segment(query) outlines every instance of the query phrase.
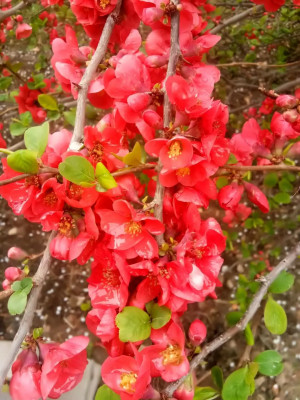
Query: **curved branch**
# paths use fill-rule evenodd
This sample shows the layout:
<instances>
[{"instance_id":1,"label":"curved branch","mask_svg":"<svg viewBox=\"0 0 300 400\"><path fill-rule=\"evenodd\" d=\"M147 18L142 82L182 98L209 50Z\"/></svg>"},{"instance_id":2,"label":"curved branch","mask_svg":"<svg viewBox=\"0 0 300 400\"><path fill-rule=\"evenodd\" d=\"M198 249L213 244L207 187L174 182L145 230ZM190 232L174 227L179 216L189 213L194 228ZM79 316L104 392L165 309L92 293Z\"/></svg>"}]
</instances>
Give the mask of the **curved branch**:
<instances>
[{"instance_id":1,"label":"curved branch","mask_svg":"<svg viewBox=\"0 0 300 400\"><path fill-rule=\"evenodd\" d=\"M52 258L50 254L49 246L56 233L57 232L52 232L49 237L47 245L42 259L40 263L37 271L35 275L35 281L36 285L31 291L29 299L22 319L20 323L19 328L15 336L10 349L6 358L2 363L0 370L0 388L4 382L10 368L13 362L26 335L29 331L31 327L39 296L42 290L42 286L44 282L50 266Z\"/></svg>"},{"instance_id":2,"label":"curved branch","mask_svg":"<svg viewBox=\"0 0 300 400\"><path fill-rule=\"evenodd\" d=\"M263 299L267 293L268 289L270 286L282 271L290 267L300 253L300 245L299 243L291 253L285 258L265 277L261 278L262 285L258 292L255 295L246 312L243 317L235 326L230 328L202 348L202 351L195 357L193 359L190 364L190 372L194 370L208 355L220 347L234 337L239 332L243 331L251 320L259 308ZM174 391L185 381L186 375L175 382L169 384L163 393L167 397L172 397Z\"/></svg>"},{"instance_id":3,"label":"curved branch","mask_svg":"<svg viewBox=\"0 0 300 400\"><path fill-rule=\"evenodd\" d=\"M6 19L7 18L15 14L20 10L24 8L34 0L29 0L25 1L26 0L22 1L15 6L9 9L2 11L0 11L0 23Z\"/></svg>"},{"instance_id":4,"label":"curved branch","mask_svg":"<svg viewBox=\"0 0 300 400\"><path fill-rule=\"evenodd\" d=\"M253 14L257 12L260 12L264 10L264 6L262 5L258 5L260 6L255 6L249 9L226 20L222 22L217 26L210 30L210 34L215 34L219 32L226 27L230 25L232 25L242 20L248 16Z\"/></svg>"},{"instance_id":5,"label":"curved branch","mask_svg":"<svg viewBox=\"0 0 300 400\"><path fill-rule=\"evenodd\" d=\"M114 10L108 17L104 26L98 45L94 54L88 66L85 71L83 76L79 84L78 90L78 94L76 116L74 130L73 135L70 146L70 150L78 150L83 134L84 127L85 121L85 110L88 92L89 87L90 83L94 77L98 67L101 62L104 58L106 53L108 44L114 27L120 12L122 0L118 0L118 2Z\"/></svg>"}]
</instances>

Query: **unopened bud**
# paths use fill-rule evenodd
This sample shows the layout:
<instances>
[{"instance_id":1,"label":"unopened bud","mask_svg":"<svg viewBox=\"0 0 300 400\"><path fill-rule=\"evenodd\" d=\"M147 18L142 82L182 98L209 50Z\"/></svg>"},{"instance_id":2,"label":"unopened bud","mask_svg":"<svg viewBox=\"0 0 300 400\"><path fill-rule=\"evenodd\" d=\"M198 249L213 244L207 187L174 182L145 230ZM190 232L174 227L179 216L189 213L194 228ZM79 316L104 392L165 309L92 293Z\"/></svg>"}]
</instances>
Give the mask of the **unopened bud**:
<instances>
[{"instance_id":1,"label":"unopened bud","mask_svg":"<svg viewBox=\"0 0 300 400\"><path fill-rule=\"evenodd\" d=\"M174 398L175 398L179 400L193 400L194 396L195 380L193 375L189 374L184 381L174 393Z\"/></svg>"},{"instance_id":2,"label":"unopened bud","mask_svg":"<svg viewBox=\"0 0 300 400\"><path fill-rule=\"evenodd\" d=\"M193 345L197 346L201 344L205 339L207 334L207 329L204 323L200 320L197 320L193 321L189 328L188 334L190 339L193 344Z\"/></svg>"},{"instance_id":3,"label":"unopened bud","mask_svg":"<svg viewBox=\"0 0 300 400\"><path fill-rule=\"evenodd\" d=\"M18 279L22 274L22 270L20 268L14 267L7 267L5 271L5 278L10 281L12 282Z\"/></svg>"},{"instance_id":4,"label":"unopened bud","mask_svg":"<svg viewBox=\"0 0 300 400\"><path fill-rule=\"evenodd\" d=\"M299 103L299 99L294 96L288 95L280 95L280 96L276 98L276 105L283 108L292 108L296 107Z\"/></svg>"},{"instance_id":5,"label":"unopened bud","mask_svg":"<svg viewBox=\"0 0 300 400\"><path fill-rule=\"evenodd\" d=\"M295 109L291 110L286 111L282 114L284 119L288 122L291 123L295 122L298 118L299 114L298 113Z\"/></svg>"},{"instance_id":6,"label":"unopened bud","mask_svg":"<svg viewBox=\"0 0 300 400\"><path fill-rule=\"evenodd\" d=\"M11 288L11 282L9 280L5 279L2 283L2 286L4 290L7 290Z\"/></svg>"},{"instance_id":7,"label":"unopened bud","mask_svg":"<svg viewBox=\"0 0 300 400\"><path fill-rule=\"evenodd\" d=\"M22 249L18 247L11 247L8 251L7 255L9 259L20 261L28 257L29 256L27 252Z\"/></svg>"}]
</instances>

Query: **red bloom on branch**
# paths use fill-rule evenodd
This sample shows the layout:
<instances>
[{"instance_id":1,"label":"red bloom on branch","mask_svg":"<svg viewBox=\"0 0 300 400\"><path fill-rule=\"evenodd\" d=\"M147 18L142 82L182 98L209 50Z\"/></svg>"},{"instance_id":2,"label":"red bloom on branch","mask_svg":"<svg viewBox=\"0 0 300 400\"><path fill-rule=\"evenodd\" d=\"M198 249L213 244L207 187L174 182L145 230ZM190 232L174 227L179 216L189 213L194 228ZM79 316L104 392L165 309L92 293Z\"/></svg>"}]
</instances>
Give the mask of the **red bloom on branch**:
<instances>
[{"instance_id":1,"label":"red bloom on branch","mask_svg":"<svg viewBox=\"0 0 300 400\"><path fill-rule=\"evenodd\" d=\"M258 206L263 213L268 213L270 209L270 207L267 199L265 195L256 185L246 182L244 184L248 198L254 204Z\"/></svg>"},{"instance_id":2,"label":"red bloom on branch","mask_svg":"<svg viewBox=\"0 0 300 400\"><path fill-rule=\"evenodd\" d=\"M227 210L235 210L237 207L241 199L242 195L244 191L244 187L235 182L232 183L221 188L218 195L218 200L221 207Z\"/></svg>"},{"instance_id":3,"label":"red bloom on branch","mask_svg":"<svg viewBox=\"0 0 300 400\"><path fill-rule=\"evenodd\" d=\"M21 39L27 38L31 36L32 32L32 27L29 25L25 23L20 23L17 28L16 31L16 37L18 40Z\"/></svg>"},{"instance_id":4,"label":"red bloom on branch","mask_svg":"<svg viewBox=\"0 0 300 400\"><path fill-rule=\"evenodd\" d=\"M19 115L29 110L35 123L40 124L45 121L47 113L44 109L37 105L37 101L38 95L42 93L38 90L30 90L26 84L19 87L19 95L14 97L19 107Z\"/></svg>"},{"instance_id":5,"label":"red bloom on branch","mask_svg":"<svg viewBox=\"0 0 300 400\"><path fill-rule=\"evenodd\" d=\"M285 0L250 0L253 2L257 4L263 4L266 10L271 12L276 11L282 6L285 4Z\"/></svg>"}]
</instances>

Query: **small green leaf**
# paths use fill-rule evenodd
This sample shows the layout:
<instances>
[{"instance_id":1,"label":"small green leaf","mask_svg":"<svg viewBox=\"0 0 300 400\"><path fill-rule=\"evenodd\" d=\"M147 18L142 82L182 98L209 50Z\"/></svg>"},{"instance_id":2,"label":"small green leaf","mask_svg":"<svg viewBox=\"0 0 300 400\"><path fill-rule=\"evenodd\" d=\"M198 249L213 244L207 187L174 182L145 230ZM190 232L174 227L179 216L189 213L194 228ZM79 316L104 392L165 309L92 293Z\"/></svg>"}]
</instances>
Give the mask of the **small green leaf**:
<instances>
[{"instance_id":1,"label":"small green leaf","mask_svg":"<svg viewBox=\"0 0 300 400\"><path fill-rule=\"evenodd\" d=\"M71 125L74 126L75 124L76 113L76 109L74 108L69 111L62 112L66 123Z\"/></svg>"},{"instance_id":2,"label":"small green leaf","mask_svg":"<svg viewBox=\"0 0 300 400\"><path fill-rule=\"evenodd\" d=\"M235 155L231 153L227 162L227 164L236 164L238 161Z\"/></svg>"},{"instance_id":3,"label":"small green leaf","mask_svg":"<svg viewBox=\"0 0 300 400\"><path fill-rule=\"evenodd\" d=\"M31 113L28 111L25 112L19 115L20 119L22 123L25 127L29 127L31 124L33 120L32 117Z\"/></svg>"},{"instance_id":4,"label":"small green leaf","mask_svg":"<svg viewBox=\"0 0 300 400\"><path fill-rule=\"evenodd\" d=\"M40 89L45 87L46 85L46 83L44 81L44 75L42 74L35 74L37 75L33 75L33 82L27 82L27 84L28 88L32 90L35 89Z\"/></svg>"},{"instance_id":5,"label":"small green leaf","mask_svg":"<svg viewBox=\"0 0 300 400\"><path fill-rule=\"evenodd\" d=\"M111 389L106 385L102 385L97 391L95 396L95 400L120 400L120 396L117 394Z\"/></svg>"},{"instance_id":6,"label":"small green leaf","mask_svg":"<svg viewBox=\"0 0 300 400\"><path fill-rule=\"evenodd\" d=\"M214 388L210 387L196 387L195 390L195 392L193 400L212 400L218 397L219 395L219 394Z\"/></svg>"},{"instance_id":7,"label":"small green leaf","mask_svg":"<svg viewBox=\"0 0 300 400\"><path fill-rule=\"evenodd\" d=\"M292 192L294 187L290 182L288 179L284 178L279 182L279 189L283 192Z\"/></svg>"},{"instance_id":8,"label":"small green leaf","mask_svg":"<svg viewBox=\"0 0 300 400\"><path fill-rule=\"evenodd\" d=\"M86 303L82 303L80 306L81 310L85 312L85 311L89 311L91 308L91 302L84 302Z\"/></svg>"},{"instance_id":9,"label":"small green leaf","mask_svg":"<svg viewBox=\"0 0 300 400\"><path fill-rule=\"evenodd\" d=\"M243 368L238 369L231 374L229 376L226 380L224 384L222 392L222 396L223 400L247 400L250 395L254 392L255 386L254 378L256 374L255 371L256 368L247 365Z\"/></svg>"},{"instance_id":10,"label":"small green leaf","mask_svg":"<svg viewBox=\"0 0 300 400\"><path fill-rule=\"evenodd\" d=\"M7 160L9 167L18 172L34 174L38 172L39 168L39 166L37 160L37 153L33 151L29 150L18 150L13 153L8 155Z\"/></svg>"},{"instance_id":11,"label":"small green leaf","mask_svg":"<svg viewBox=\"0 0 300 400\"><path fill-rule=\"evenodd\" d=\"M137 307L129 306L123 309L116 317L116 324L119 329L119 339L123 342L135 342L147 339L150 335L151 331L151 323L149 315L144 311Z\"/></svg>"},{"instance_id":12,"label":"small green leaf","mask_svg":"<svg viewBox=\"0 0 300 400\"><path fill-rule=\"evenodd\" d=\"M217 177L216 184L217 188L220 189L225 186L228 185L229 182L227 177L223 176L222 176L218 178Z\"/></svg>"},{"instance_id":13,"label":"small green leaf","mask_svg":"<svg viewBox=\"0 0 300 400\"><path fill-rule=\"evenodd\" d=\"M222 369L218 366L214 366L211 370L211 374L213 382L219 390L222 390L224 382L223 373Z\"/></svg>"},{"instance_id":14,"label":"small green leaf","mask_svg":"<svg viewBox=\"0 0 300 400\"><path fill-rule=\"evenodd\" d=\"M95 185L95 173L93 165L87 160L83 157L74 155L66 158L63 162L59 164L59 171L62 176L71 182L84 187L91 187Z\"/></svg>"},{"instance_id":15,"label":"small green leaf","mask_svg":"<svg viewBox=\"0 0 300 400\"><path fill-rule=\"evenodd\" d=\"M171 311L168 307L164 306L160 306L156 303L154 303L151 308L150 312L151 320L151 325L153 329L159 329L166 325L170 320L171 318Z\"/></svg>"},{"instance_id":16,"label":"small green leaf","mask_svg":"<svg viewBox=\"0 0 300 400\"><path fill-rule=\"evenodd\" d=\"M141 146L139 142L136 142L133 148L133 150L124 157L123 156L123 161L126 165L133 166L138 166L141 164L142 160L142 150Z\"/></svg>"},{"instance_id":17,"label":"small green leaf","mask_svg":"<svg viewBox=\"0 0 300 400\"><path fill-rule=\"evenodd\" d=\"M35 151L37 153L38 157L42 156L46 148L48 142L49 130L49 124L48 122L44 122L41 126L32 127L26 130L25 134L24 135L24 139L26 148L29 150Z\"/></svg>"},{"instance_id":18,"label":"small green leaf","mask_svg":"<svg viewBox=\"0 0 300 400\"><path fill-rule=\"evenodd\" d=\"M33 337L35 340L39 338L40 337L42 337L43 333L43 328L41 327L37 328L36 327L33 331Z\"/></svg>"},{"instance_id":19,"label":"small green leaf","mask_svg":"<svg viewBox=\"0 0 300 400\"><path fill-rule=\"evenodd\" d=\"M283 293L287 291L293 286L295 278L293 275L283 270L270 286L269 288L269 292L277 294Z\"/></svg>"},{"instance_id":20,"label":"small green leaf","mask_svg":"<svg viewBox=\"0 0 300 400\"><path fill-rule=\"evenodd\" d=\"M99 191L104 191L117 187L117 183L106 167L100 162L98 162L96 166L95 175L97 181L100 185L100 187L101 187Z\"/></svg>"},{"instance_id":21,"label":"small green leaf","mask_svg":"<svg viewBox=\"0 0 300 400\"><path fill-rule=\"evenodd\" d=\"M21 314L25 310L27 302L27 294L23 291L15 291L10 297L7 304L9 313L13 315Z\"/></svg>"},{"instance_id":22,"label":"small green leaf","mask_svg":"<svg viewBox=\"0 0 300 400\"><path fill-rule=\"evenodd\" d=\"M233 326L237 324L242 317L243 315L243 313L239 311L233 311L226 314L226 319L229 326Z\"/></svg>"},{"instance_id":23,"label":"small green leaf","mask_svg":"<svg viewBox=\"0 0 300 400\"><path fill-rule=\"evenodd\" d=\"M58 111L58 104L56 99L50 95L46 94L41 94L39 95L38 96L38 101L39 103L44 109L54 111Z\"/></svg>"},{"instance_id":24,"label":"small green leaf","mask_svg":"<svg viewBox=\"0 0 300 400\"><path fill-rule=\"evenodd\" d=\"M18 291L22 291L26 294L28 295L30 292L32 288L33 284L32 278L28 277L25 278L19 281L15 281L12 285L12 290L16 292Z\"/></svg>"},{"instance_id":25,"label":"small green leaf","mask_svg":"<svg viewBox=\"0 0 300 400\"><path fill-rule=\"evenodd\" d=\"M11 135L14 136L14 137L23 135L26 129L26 125L25 127L21 122L13 122L11 123L10 123L9 127Z\"/></svg>"},{"instance_id":26,"label":"small green leaf","mask_svg":"<svg viewBox=\"0 0 300 400\"><path fill-rule=\"evenodd\" d=\"M278 174L277 174L274 172L267 174L264 179L264 185L271 188L275 187L278 182Z\"/></svg>"},{"instance_id":27,"label":"small green leaf","mask_svg":"<svg viewBox=\"0 0 300 400\"><path fill-rule=\"evenodd\" d=\"M273 334L280 335L284 333L286 331L287 327L287 319L286 314L283 308L269 295L264 311L264 318L265 324L268 330Z\"/></svg>"},{"instance_id":28,"label":"small green leaf","mask_svg":"<svg viewBox=\"0 0 300 400\"><path fill-rule=\"evenodd\" d=\"M256 357L254 361L258 364L260 373L267 376L276 376L280 374L282 372L283 368L282 358L280 354L276 351L272 350L268 350L261 353Z\"/></svg>"},{"instance_id":29,"label":"small green leaf","mask_svg":"<svg viewBox=\"0 0 300 400\"><path fill-rule=\"evenodd\" d=\"M9 85L10 86L12 82L12 78L10 77L1 77L0 80L0 90L4 90L8 89Z\"/></svg>"},{"instance_id":30,"label":"small green leaf","mask_svg":"<svg viewBox=\"0 0 300 400\"><path fill-rule=\"evenodd\" d=\"M273 199L275 199L273 200L280 204L289 204L291 200L289 194L284 192L280 192L275 195Z\"/></svg>"},{"instance_id":31,"label":"small green leaf","mask_svg":"<svg viewBox=\"0 0 300 400\"><path fill-rule=\"evenodd\" d=\"M247 324L247 325L244 331L245 336L247 344L247 345L252 346L254 345L254 337L251 329L250 324Z\"/></svg>"}]
</instances>

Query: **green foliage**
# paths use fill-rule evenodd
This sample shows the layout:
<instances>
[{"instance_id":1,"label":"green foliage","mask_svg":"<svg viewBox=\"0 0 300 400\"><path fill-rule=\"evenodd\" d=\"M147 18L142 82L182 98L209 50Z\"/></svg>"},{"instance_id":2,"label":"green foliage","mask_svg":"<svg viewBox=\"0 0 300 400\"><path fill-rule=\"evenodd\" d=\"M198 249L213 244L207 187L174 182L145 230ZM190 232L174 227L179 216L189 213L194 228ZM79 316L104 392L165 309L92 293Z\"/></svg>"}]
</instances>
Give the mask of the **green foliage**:
<instances>
[{"instance_id":1,"label":"green foliage","mask_svg":"<svg viewBox=\"0 0 300 400\"><path fill-rule=\"evenodd\" d=\"M106 385L102 385L97 391L95 396L95 400L120 400L120 396L117 394L111 389Z\"/></svg>"},{"instance_id":2,"label":"green foliage","mask_svg":"<svg viewBox=\"0 0 300 400\"><path fill-rule=\"evenodd\" d=\"M171 311L168 307L164 306L160 306L156 303L152 302L148 303L147 303L146 307L147 311L151 318L151 325L153 329L159 329L166 325L170 320L171 318Z\"/></svg>"},{"instance_id":3,"label":"green foliage","mask_svg":"<svg viewBox=\"0 0 300 400\"><path fill-rule=\"evenodd\" d=\"M43 336L43 328L41 327L37 328L36 327L33 331L33 337L35 340Z\"/></svg>"},{"instance_id":4,"label":"green foliage","mask_svg":"<svg viewBox=\"0 0 300 400\"><path fill-rule=\"evenodd\" d=\"M46 83L44 81L44 75L42 74L37 74L32 76L33 80L32 82L28 82L27 84L28 88L32 90L37 89L41 89L45 87L46 85Z\"/></svg>"},{"instance_id":5,"label":"green foliage","mask_svg":"<svg viewBox=\"0 0 300 400\"><path fill-rule=\"evenodd\" d=\"M71 156L66 158L63 162L59 164L59 171L62 176L71 182L83 187L91 187L95 185L95 173L93 165L87 160L83 157L79 156Z\"/></svg>"},{"instance_id":6,"label":"green foliage","mask_svg":"<svg viewBox=\"0 0 300 400\"><path fill-rule=\"evenodd\" d=\"M211 370L211 374L214 385L220 390L222 390L224 382L223 372L222 369L218 366L214 366Z\"/></svg>"},{"instance_id":7,"label":"green foliage","mask_svg":"<svg viewBox=\"0 0 300 400\"><path fill-rule=\"evenodd\" d=\"M12 136L18 136L23 135L27 128L31 125L32 121L32 117L30 112L28 111L26 111L26 112L19 115L20 119L21 120L15 119L13 120L16 122L12 122L9 127Z\"/></svg>"},{"instance_id":8,"label":"green foliage","mask_svg":"<svg viewBox=\"0 0 300 400\"><path fill-rule=\"evenodd\" d=\"M12 78L10 77L1 77L0 80L0 90L7 90L11 84L12 82Z\"/></svg>"},{"instance_id":9,"label":"green foliage","mask_svg":"<svg viewBox=\"0 0 300 400\"><path fill-rule=\"evenodd\" d=\"M36 152L38 157L41 157L45 150L48 142L49 130L49 124L50 123L46 122L40 126L34 127L27 129L24 135L24 139L25 145L28 150L31 150Z\"/></svg>"},{"instance_id":10,"label":"green foliage","mask_svg":"<svg viewBox=\"0 0 300 400\"><path fill-rule=\"evenodd\" d=\"M277 202L279 204L289 204L291 200L291 199L289 194L285 192L280 192L276 194L275 194L274 198L273 198L275 202Z\"/></svg>"},{"instance_id":11,"label":"green foliage","mask_svg":"<svg viewBox=\"0 0 300 400\"><path fill-rule=\"evenodd\" d=\"M142 162L142 148L139 142L136 142L133 148L133 150L124 157L123 156L123 161L126 165L131 166L139 166Z\"/></svg>"},{"instance_id":12,"label":"green foliage","mask_svg":"<svg viewBox=\"0 0 300 400\"><path fill-rule=\"evenodd\" d=\"M38 101L39 103L44 109L53 111L57 111L59 110L57 101L53 96L46 94L40 94L38 97Z\"/></svg>"},{"instance_id":13,"label":"green foliage","mask_svg":"<svg viewBox=\"0 0 300 400\"><path fill-rule=\"evenodd\" d=\"M117 183L111 174L108 170L104 165L103 163L99 162L96 164L95 177L98 183L96 186L97 191L102 192L106 191L115 187L117 187Z\"/></svg>"},{"instance_id":14,"label":"green foliage","mask_svg":"<svg viewBox=\"0 0 300 400\"><path fill-rule=\"evenodd\" d=\"M292 274L285 271L282 271L272 284L270 285L269 290L270 293L278 294L283 293L287 291L293 286L295 278Z\"/></svg>"},{"instance_id":15,"label":"green foliage","mask_svg":"<svg viewBox=\"0 0 300 400\"><path fill-rule=\"evenodd\" d=\"M254 379L258 371L258 363L251 363L246 366L235 371L231 374L229 376L225 381L222 392L222 396L223 400L247 400L249 396L253 394L255 389L255 383Z\"/></svg>"},{"instance_id":16,"label":"green foliage","mask_svg":"<svg viewBox=\"0 0 300 400\"><path fill-rule=\"evenodd\" d=\"M268 350L261 353L256 357L254 361L258 364L258 368L260 373L267 376L275 376L279 375L282 371L283 369L282 358L280 354L276 351L272 350Z\"/></svg>"},{"instance_id":17,"label":"green foliage","mask_svg":"<svg viewBox=\"0 0 300 400\"><path fill-rule=\"evenodd\" d=\"M144 311L136 307L128 306L123 309L116 317L116 324L119 329L119 339L123 342L135 342L147 339L150 335L151 331L151 321L149 315Z\"/></svg>"},{"instance_id":18,"label":"green foliage","mask_svg":"<svg viewBox=\"0 0 300 400\"><path fill-rule=\"evenodd\" d=\"M20 281L15 281L12 285L12 289L14 292L10 297L7 304L9 313L12 315L22 314L25 309L27 302L27 297L31 290L33 285L32 279L28 277L26 278L25 278Z\"/></svg>"},{"instance_id":19,"label":"green foliage","mask_svg":"<svg viewBox=\"0 0 300 400\"><path fill-rule=\"evenodd\" d=\"M193 400L212 400L220 396L219 395L219 394L214 388L210 387L196 387L195 390L195 392Z\"/></svg>"},{"instance_id":20,"label":"green foliage","mask_svg":"<svg viewBox=\"0 0 300 400\"><path fill-rule=\"evenodd\" d=\"M14 170L18 172L35 174L39 171L39 166L37 160L37 154L35 151L29 150L18 150L8 155L7 160L8 165Z\"/></svg>"},{"instance_id":21,"label":"green foliage","mask_svg":"<svg viewBox=\"0 0 300 400\"><path fill-rule=\"evenodd\" d=\"M273 334L280 335L284 333L286 331L287 327L287 319L286 314L283 308L273 299L271 295L269 295L268 298L264 311L264 318L265 324L268 330Z\"/></svg>"}]
</instances>

